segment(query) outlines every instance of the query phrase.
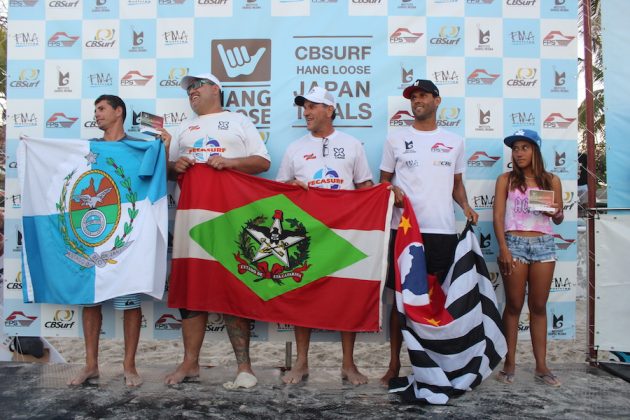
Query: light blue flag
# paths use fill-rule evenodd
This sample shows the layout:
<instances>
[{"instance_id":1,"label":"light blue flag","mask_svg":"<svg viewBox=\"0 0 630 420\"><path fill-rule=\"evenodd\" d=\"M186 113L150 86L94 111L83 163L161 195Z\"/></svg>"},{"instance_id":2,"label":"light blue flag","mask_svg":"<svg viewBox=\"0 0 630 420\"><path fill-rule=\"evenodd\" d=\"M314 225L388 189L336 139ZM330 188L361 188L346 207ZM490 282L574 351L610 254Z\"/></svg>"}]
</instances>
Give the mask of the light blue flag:
<instances>
[{"instance_id":1,"label":"light blue flag","mask_svg":"<svg viewBox=\"0 0 630 420\"><path fill-rule=\"evenodd\" d=\"M23 212L23 294L25 302L75 304L87 304L100 302L129 293L143 293L159 299L164 291L168 229L165 150L160 141L140 141L126 140L115 142L57 139L39 139L27 137L21 140L17 153Z\"/></svg>"}]
</instances>

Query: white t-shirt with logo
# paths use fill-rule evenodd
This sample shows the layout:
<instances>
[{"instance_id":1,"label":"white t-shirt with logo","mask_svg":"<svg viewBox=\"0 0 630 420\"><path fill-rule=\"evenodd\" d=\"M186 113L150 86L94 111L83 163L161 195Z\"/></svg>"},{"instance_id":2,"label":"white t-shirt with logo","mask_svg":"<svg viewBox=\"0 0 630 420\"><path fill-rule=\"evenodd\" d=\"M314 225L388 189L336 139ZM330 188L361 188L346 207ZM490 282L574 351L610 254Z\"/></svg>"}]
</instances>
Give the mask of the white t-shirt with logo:
<instances>
[{"instance_id":1,"label":"white t-shirt with logo","mask_svg":"<svg viewBox=\"0 0 630 420\"><path fill-rule=\"evenodd\" d=\"M324 142L322 138L313 137L310 133L291 143L285 153L276 178L280 182L286 182L296 179L305 183L310 187L325 188L339 190L345 189L350 190L355 189L355 185L363 182L372 180L372 175L363 146L359 140L345 133L335 130L328 138L327 153L325 157L323 146Z\"/></svg>"},{"instance_id":2,"label":"white t-shirt with logo","mask_svg":"<svg viewBox=\"0 0 630 420\"><path fill-rule=\"evenodd\" d=\"M198 163L205 163L212 155L218 155L228 158L241 158L255 155L260 156L270 161L270 157L262 138L253 124L248 118L237 112L222 111L222 112L199 116L183 122L179 127L177 135L173 137L169 150L169 161L176 161L183 156L188 157Z\"/></svg>"},{"instance_id":3,"label":"white t-shirt with logo","mask_svg":"<svg viewBox=\"0 0 630 420\"><path fill-rule=\"evenodd\" d=\"M422 233L453 234L457 232L455 223L453 197L454 175L465 171L464 142L460 136L440 128L434 131L419 131L412 127L406 127L391 132L384 146L380 170L393 174L392 184L401 187L411 202ZM399 225L402 210L397 208L393 213L392 228Z\"/></svg>"}]
</instances>

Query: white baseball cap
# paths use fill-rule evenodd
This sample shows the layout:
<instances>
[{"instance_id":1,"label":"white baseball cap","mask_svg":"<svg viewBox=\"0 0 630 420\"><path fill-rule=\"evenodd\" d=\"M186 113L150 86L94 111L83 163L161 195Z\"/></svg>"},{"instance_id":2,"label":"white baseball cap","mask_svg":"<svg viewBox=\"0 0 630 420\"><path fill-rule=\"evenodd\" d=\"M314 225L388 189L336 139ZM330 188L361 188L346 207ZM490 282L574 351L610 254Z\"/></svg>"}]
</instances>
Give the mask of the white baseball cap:
<instances>
[{"instance_id":1,"label":"white baseball cap","mask_svg":"<svg viewBox=\"0 0 630 420\"><path fill-rule=\"evenodd\" d=\"M220 82L217 77L216 77L210 73L201 73L203 74L191 75L186 76L181 79L180 85L183 89L187 91L189 86L195 81L199 79L206 79L211 81L218 86L220 90L222 90L222 86Z\"/></svg>"},{"instance_id":2,"label":"white baseball cap","mask_svg":"<svg viewBox=\"0 0 630 420\"><path fill-rule=\"evenodd\" d=\"M295 97L294 103L299 106L303 106L305 101L307 100L314 103L318 103L327 105L331 106L335 106L335 98L330 92L323 88L318 86L314 86L307 94Z\"/></svg>"}]
</instances>

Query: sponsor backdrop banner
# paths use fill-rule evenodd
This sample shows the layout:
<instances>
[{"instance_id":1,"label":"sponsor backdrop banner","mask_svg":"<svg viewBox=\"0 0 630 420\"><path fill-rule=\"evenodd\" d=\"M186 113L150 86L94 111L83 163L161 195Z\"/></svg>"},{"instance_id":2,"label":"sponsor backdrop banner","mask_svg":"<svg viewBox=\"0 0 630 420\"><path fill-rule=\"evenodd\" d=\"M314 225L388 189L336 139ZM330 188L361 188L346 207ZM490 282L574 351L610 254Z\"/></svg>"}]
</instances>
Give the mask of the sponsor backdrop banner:
<instances>
[{"instance_id":1,"label":"sponsor backdrop banner","mask_svg":"<svg viewBox=\"0 0 630 420\"><path fill-rule=\"evenodd\" d=\"M306 132L300 109L293 105L293 98L318 84L333 92L338 101L336 127L363 140L376 181L383 144L389 130L410 125L413 119L408 101L402 98L402 89L419 77L433 79L444 97L438 113L438 124L465 137L468 166L465 178L470 202L481 216L476 232L500 302L505 299L496 263L497 246L491 223L495 178L510 165L510 153L501 138L519 128L532 128L541 132L546 166L562 179L566 219L556 230L558 259L549 306L549 338L572 339L575 335L575 303L577 215L576 197L577 115L577 2L564 0L108 0L70 1L16 0L9 4L7 152L5 247L5 330L12 335L80 336L80 308L64 305L22 304L20 254L22 243L21 206L15 157L19 136L70 138L89 138L101 135L93 118L93 100L102 93L120 94L128 108L127 133L141 138L137 124L142 111L164 116L164 126L171 131L192 114L184 91L177 85L184 75L212 71L224 85L224 106L252 118L272 156L272 167L265 177L274 178L286 146ZM179 338L180 315L161 301L144 301L143 338ZM256 322L252 332L255 340L284 340L292 338L291 326ZM121 337L121 315L105 305L104 337ZM226 337L221 315L211 317L207 329L210 339ZM317 332L313 339L338 339L338 333ZM364 334L363 340L383 340L387 334ZM527 332L527 312L523 314L522 332ZM169 195L169 208L175 209L176 197ZM457 214L463 228L463 216Z\"/></svg>"},{"instance_id":2,"label":"sponsor backdrop banner","mask_svg":"<svg viewBox=\"0 0 630 420\"><path fill-rule=\"evenodd\" d=\"M607 179L608 207L615 208L630 208L630 182L628 168L630 164L630 144L627 140L627 134L630 129L630 123L624 110L628 95L627 74L627 56L629 36L626 28L627 22L623 17L630 13L630 3L622 0L609 0L602 3L602 37L603 54L605 66L604 78L605 85L612 87L606 91L605 104L606 119Z\"/></svg>"}]
</instances>

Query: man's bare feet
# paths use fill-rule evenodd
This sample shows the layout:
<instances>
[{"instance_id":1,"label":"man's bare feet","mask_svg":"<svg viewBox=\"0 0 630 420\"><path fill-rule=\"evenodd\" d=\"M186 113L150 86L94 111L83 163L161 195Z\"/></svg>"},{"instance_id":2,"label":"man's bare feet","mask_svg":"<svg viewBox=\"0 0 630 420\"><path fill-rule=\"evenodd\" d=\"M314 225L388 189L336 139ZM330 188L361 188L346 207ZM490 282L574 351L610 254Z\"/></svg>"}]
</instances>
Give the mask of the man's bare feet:
<instances>
[{"instance_id":1,"label":"man's bare feet","mask_svg":"<svg viewBox=\"0 0 630 420\"><path fill-rule=\"evenodd\" d=\"M306 379L309 374L309 370L307 365L296 365L287 372L282 377L282 381L286 384L296 384Z\"/></svg>"},{"instance_id":2,"label":"man's bare feet","mask_svg":"<svg viewBox=\"0 0 630 420\"><path fill-rule=\"evenodd\" d=\"M98 368L88 368L86 365L80 372L80 373L75 376L67 381L67 385L73 386L80 385L84 383L90 379L99 378L99 372Z\"/></svg>"},{"instance_id":3,"label":"man's bare feet","mask_svg":"<svg viewBox=\"0 0 630 420\"><path fill-rule=\"evenodd\" d=\"M178 384L189 378L199 378L199 366L187 366L181 363L176 369L165 377L165 384L171 385Z\"/></svg>"},{"instance_id":4,"label":"man's bare feet","mask_svg":"<svg viewBox=\"0 0 630 420\"><path fill-rule=\"evenodd\" d=\"M399 375L400 368L399 367L397 368L389 367L387 371L384 375L380 380L381 385L385 387L389 387L389 383L391 379L398 377Z\"/></svg>"},{"instance_id":5,"label":"man's bare feet","mask_svg":"<svg viewBox=\"0 0 630 420\"><path fill-rule=\"evenodd\" d=\"M342 379L347 380L353 384L353 385L357 385L364 384L368 383L368 379L364 374L360 373L355 365L353 365L349 368L342 368L341 371L342 375Z\"/></svg>"},{"instance_id":6,"label":"man's bare feet","mask_svg":"<svg viewBox=\"0 0 630 420\"><path fill-rule=\"evenodd\" d=\"M125 370L124 373L125 382L128 387L136 387L140 386L143 382L142 378L138 373L135 368L133 369Z\"/></svg>"}]
</instances>

